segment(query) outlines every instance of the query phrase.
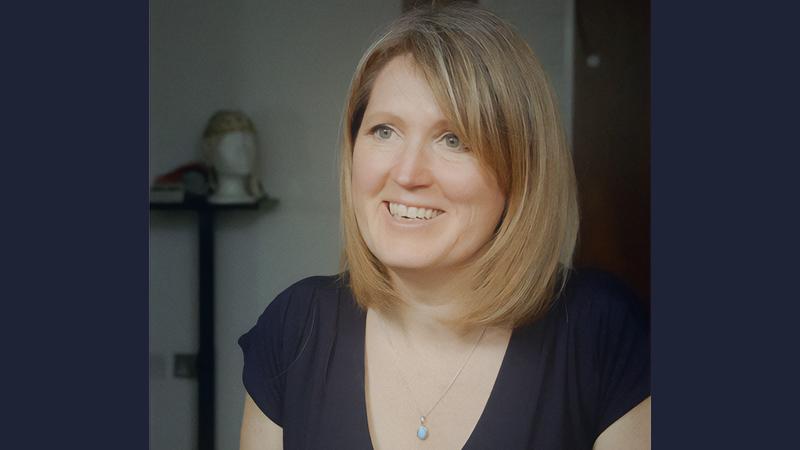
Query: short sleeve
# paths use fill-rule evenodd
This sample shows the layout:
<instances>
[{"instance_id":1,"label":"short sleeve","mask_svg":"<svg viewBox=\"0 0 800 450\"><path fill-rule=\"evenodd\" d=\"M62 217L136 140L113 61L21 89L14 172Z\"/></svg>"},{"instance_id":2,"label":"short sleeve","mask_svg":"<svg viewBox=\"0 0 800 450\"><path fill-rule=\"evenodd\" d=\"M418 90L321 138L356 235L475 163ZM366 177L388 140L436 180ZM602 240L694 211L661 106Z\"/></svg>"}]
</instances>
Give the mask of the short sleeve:
<instances>
[{"instance_id":1,"label":"short sleeve","mask_svg":"<svg viewBox=\"0 0 800 450\"><path fill-rule=\"evenodd\" d=\"M299 352L310 316L314 313L310 307L310 299L299 292L298 283L279 294L266 308L253 327L238 339L238 345L242 348L244 362L242 378L245 389L258 407L276 424L283 427L283 413L286 376L291 364L296 358Z\"/></svg>"},{"instance_id":2,"label":"short sleeve","mask_svg":"<svg viewBox=\"0 0 800 450\"><path fill-rule=\"evenodd\" d=\"M575 292L575 302L578 324L577 334L582 356L581 371L584 402L590 402L583 405L592 418L595 437L650 395L650 344L649 319L640 302L630 289L613 276L600 272L584 272L579 278Z\"/></svg>"},{"instance_id":3,"label":"short sleeve","mask_svg":"<svg viewBox=\"0 0 800 450\"><path fill-rule=\"evenodd\" d=\"M597 434L601 433L609 426L650 395L650 354L649 321L639 301L628 289L610 280L611 285L605 294L609 296L605 310L606 315L602 321L604 325L599 331L598 349L600 385L600 398Z\"/></svg>"}]
</instances>

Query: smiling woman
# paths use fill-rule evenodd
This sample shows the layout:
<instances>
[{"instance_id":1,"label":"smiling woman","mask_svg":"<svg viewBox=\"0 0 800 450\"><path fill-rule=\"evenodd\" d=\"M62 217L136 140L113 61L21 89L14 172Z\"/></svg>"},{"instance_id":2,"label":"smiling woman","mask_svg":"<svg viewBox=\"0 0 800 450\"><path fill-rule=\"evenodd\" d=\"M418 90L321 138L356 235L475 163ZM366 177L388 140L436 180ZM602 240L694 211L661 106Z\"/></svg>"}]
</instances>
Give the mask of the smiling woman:
<instances>
[{"instance_id":1,"label":"smiling woman","mask_svg":"<svg viewBox=\"0 0 800 450\"><path fill-rule=\"evenodd\" d=\"M245 356L243 380L248 392L242 428L242 448L321 448L618 449L649 448L649 362L647 322L630 293L609 276L570 269L578 222L575 180L553 96L543 71L527 44L498 17L478 7L465 5L413 10L396 21L367 51L355 71L345 109L341 155L341 205L344 239L343 271L336 277L310 277L288 288L269 305L254 327L239 339Z\"/></svg>"},{"instance_id":2,"label":"smiling woman","mask_svg":"<svg viewBox=\"0 0 800 450\"><path fill-rule=\"evenodd\" d=\"M393 274L401 270L406 277L418 273L438 283L457 283L464 268L490 239L504 209L505 197L494 177L452 131L454 127L440 109L422 73L409 54L392 59L376 78L368 105L354 144L352 167L352 197L360 234L372 254Z\"/></svg>"},{"instance_id":3,"label":"smiling woman","mask_svg":"<svg viewBox=\"0 0 800 450\"><path fill-rule=\"evenodd\" d=\"M344 224L346 258L356 299L362 306L386 311L402 301L383 260L374 253L376 242L371 245L362 229L364 218L355 199L361 193L350 184L357 181L358 148L365 146L364 135L376 130L386 139L374 148L394 148L420 145L418 133L428 133L429 150L404 149L393 171L401 176L394 181L406 182L411 176L437 179L425 193L416 186L404 195L415 200L438 189L440 200L465 198L465 189L457 180L469 183L471 192L481 192L480 184L504 197L469 217L487 218L494 233L483 237L479 253L472 249L469 270L459 272L452 285L471 285L469 295L458 302L465 307L447 320L460 325L491 324L519 325L534 320L544 312L559 283L565 282L576 240L578 220L575 182L572 163L558 115L555 99L544 72L527 44L499 18L476 7L460 6L414 12L397 21L364 55L353 79L344 118L341 163L341 206ZM429 284L440 285L444 279L436 273L425 272ZM473 226L463 222L467 209L458 200L461 217L452 219L463 227ZM387 185L383 194L397 196L396 188ZM502 215L491 217L499 204ZM476 238L480 231L473 231L466 238ZM436 244L447 247L446 240ZM458 243L467 249L470 243Z\"/></svg>"}]
</instances>

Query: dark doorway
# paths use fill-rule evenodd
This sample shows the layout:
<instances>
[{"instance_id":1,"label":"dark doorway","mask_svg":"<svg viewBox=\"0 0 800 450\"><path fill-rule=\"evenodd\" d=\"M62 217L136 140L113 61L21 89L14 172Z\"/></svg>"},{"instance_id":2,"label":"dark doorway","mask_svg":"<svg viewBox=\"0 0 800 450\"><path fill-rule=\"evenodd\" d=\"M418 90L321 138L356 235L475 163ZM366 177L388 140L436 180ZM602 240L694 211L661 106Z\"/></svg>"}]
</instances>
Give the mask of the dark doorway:
<instances>
[{"instance_id":1,"label":"dark doorway","mask_svg":"<svg viewBox=\"0 0 800 450\"><path fill-rule=\"evenodd\" d=\"M574 158L580 191L581 229L575 263L579 266L599 267L620 276L649 306L650 277L650 5L648 0L612 0L601 2L576 0L575 11L576 24L573 120L573 140Z\"/></svg>"}]
</instances>

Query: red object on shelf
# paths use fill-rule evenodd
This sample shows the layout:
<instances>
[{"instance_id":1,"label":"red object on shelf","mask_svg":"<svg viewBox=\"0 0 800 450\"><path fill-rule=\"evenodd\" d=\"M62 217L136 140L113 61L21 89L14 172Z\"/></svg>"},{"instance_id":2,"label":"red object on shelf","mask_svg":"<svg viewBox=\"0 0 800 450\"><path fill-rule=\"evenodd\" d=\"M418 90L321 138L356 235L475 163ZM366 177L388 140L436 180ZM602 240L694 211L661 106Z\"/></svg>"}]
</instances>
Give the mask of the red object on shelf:
<instances>
[{"instance_id":1,"label":"red object on shelf","mask_svg":"<svg viewBox=\"0 0 800 450\"><path fill-rule=\"evenodd\" d=\"M193 171L201 172L206 178L208 178L210 170L208 166L201 162L191 162L178 167L175 169L165 174L158 176L155 180L155 184L164 184L181 183L183 179L183 175L188 172Z\"/></svg>"}]
</instances>

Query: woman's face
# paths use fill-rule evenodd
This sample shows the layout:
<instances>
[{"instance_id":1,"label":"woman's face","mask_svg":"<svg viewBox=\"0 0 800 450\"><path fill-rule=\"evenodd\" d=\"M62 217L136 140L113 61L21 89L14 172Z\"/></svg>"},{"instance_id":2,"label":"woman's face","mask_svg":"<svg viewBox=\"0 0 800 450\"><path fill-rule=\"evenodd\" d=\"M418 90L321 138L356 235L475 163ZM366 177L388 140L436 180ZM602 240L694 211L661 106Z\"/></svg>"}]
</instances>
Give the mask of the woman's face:
<instances>
[{"instance_id":1,"label":"woman's face","mask_svg":"<svg viewBox=\"0 0 800 450\"><path fill-rule=\"evenodd\" d=\"M373 254L386 266L394 271L422 270L453 274L474 258L491 237L499 221L504 208L505 198L492 174L482 167L472 151L463 144L438 106L429 85L411 57L399 56L387 63L375 80L367 107L354 144L352 176L352 192L357 220L362 237Z\"/></svg>"}]
</instances>

